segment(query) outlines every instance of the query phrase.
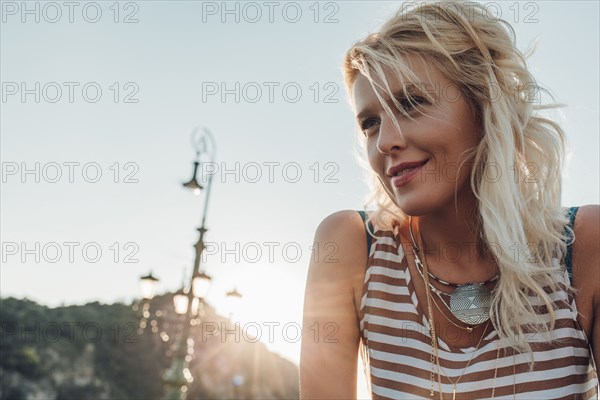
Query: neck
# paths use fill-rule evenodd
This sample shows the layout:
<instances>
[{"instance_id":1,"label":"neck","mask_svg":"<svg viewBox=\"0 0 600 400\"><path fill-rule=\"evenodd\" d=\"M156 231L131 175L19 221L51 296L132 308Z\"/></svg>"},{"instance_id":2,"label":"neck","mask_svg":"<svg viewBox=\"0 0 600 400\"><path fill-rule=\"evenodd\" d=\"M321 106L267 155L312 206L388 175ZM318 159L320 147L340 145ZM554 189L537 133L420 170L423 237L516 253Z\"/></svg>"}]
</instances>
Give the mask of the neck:
<instances>
[{"instance_id":1,"label":"neck","mask_svg":"<svg viewBox=\"0 0 600 400\"><path fill-rule=\"evenodd\" d=\"M423 250L430 265L442 266L450 264L457 273L469 273L475 270L481 271L482 265L490 265L491 259L487 250L482 245L477 233L478 209L475 196L471 194L457 199L458 206L452 204L433 213L414 218L414 225L418 224L423 243Z\"/></svg>"}]
</instances>

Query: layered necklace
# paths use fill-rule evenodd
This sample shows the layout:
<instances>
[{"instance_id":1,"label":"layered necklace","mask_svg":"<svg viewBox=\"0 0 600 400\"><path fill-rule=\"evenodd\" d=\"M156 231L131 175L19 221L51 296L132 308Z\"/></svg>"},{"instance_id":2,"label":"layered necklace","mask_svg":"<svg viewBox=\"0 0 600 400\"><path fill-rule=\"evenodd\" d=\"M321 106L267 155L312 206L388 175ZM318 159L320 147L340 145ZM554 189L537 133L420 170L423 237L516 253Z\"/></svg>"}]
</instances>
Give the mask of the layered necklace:
<instances>
[{"instance_id":1,"label":"layered necklace","mask_svg":"<svg viewBox=\"0 0 600 400\"><path fill-rule=\"evenodd\" d=\"M419 231L419 247L415 242L412 227L412 217L409 215L409 232L411 237L415 262L418 271L426 282L429 289L438 295L445 306L456 318L467 325L467 327L462 327L455 324L450 320L452 324L469 332L472 332L473 327L481 324L489 320L490 316L490 309L492 297L492 293L485 285L499 280L499 273L490 279L484 282L459 284L446 281L437 277L427 270L417 253L422 252L424 261L425 257L420 230ZM434 280L446 286L454 287L456 289L450 294L442 292L432 285L426 277ZM443 298L444 297L449 297L449 306Z\"/></svg>"},{"instance_id":2,"label":"layered necklace","mask_svg":"<svg viewBox=\"0 0 600 400\"><path fill-rule=\"evenodd\" d=\"M441 381L441 370L452 386L452 400L456 400L457 385L467 370L479 348L487 331L490 321L488 320L483 330L480 338L467 363L460 374L455 381L451 380L439 361L439 354L438 341L435 327L435 323L431 306L433 299L428 287L429 282L427 277L425 278L426 286L426 294L428 306L428 317L432 347L430 362L431 364L430 379L431 384L430 389L430 396L434 397L434 365L437 366L438 386L438 391L440 400L444 400ZM494 399L496 384L500 348L499 346L500 342L497 340L496 347L497 348L491 399ZM427 269L425 264L425 270Z\"/></svg>"},{"instance_id":3,"label":"layered necklace","mask_svg":"<svg viewBox=\"0 0 600 400\"><path fill-rule=\"evenodd\" d=\"M477 350L480 346L482 342L490 323L489 316L483 321L487 323L477 345L466 365L456 380L452 381L441 365L439 359L439 351L436 331L431 302L437 305L434 300L429 289L433 287L429 281L429 277L434 275L429 273L426 263L422 263L418 255L419 249L423 249L421 235L419 229L419 247L416 246L412 230L412 217L409 217L409 227L411 238L413 242L413 252L415 260L415 264L419 265L420 272L424 280L428 307L428 320L430 329L431 343L432 348L430 360L431 365L430 378L431 385L430 390L430 396L434 397L434 366L437 366L438 390L440 400L443 400L443 395L441 381L441 371L443 371L446 377L451 384L452 388L452 399L456 400L456 392L458 383L464 375L468 367L471 363ZM495 394L500 348L500 341L498 340L496 344L496 357L491 399L493 399ZM513 381L513 396L515 385ZM471 328L468 332L473 332ZM423 258L425 260L424 251Z\"/></svg>"}]
</instances>

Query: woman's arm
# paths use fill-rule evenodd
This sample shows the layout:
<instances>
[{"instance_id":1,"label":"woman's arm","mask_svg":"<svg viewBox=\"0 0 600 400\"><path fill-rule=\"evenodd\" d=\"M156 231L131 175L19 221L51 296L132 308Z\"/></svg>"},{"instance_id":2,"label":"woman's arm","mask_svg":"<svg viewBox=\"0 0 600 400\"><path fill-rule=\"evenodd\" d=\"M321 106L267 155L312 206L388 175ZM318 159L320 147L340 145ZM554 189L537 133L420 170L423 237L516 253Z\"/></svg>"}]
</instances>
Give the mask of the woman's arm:
<instances>
[{"instance_id":1,"label":"woman's arm","mask_svg":"<svg viewBox=\"0 0 600 400\"><path fill-rule=\"evenodd\" d=\"M356 399L358 349L359 343L359 324L355 301L355 288L362 279L367 261L367 253L366 238L361 218L356 211L340 211L329 216L322 221L315 234L315 241L306 284L302 333L302 344L300 366L300 399Z\"/></svg>"},{"instance_id":2,"label":"woman's arm","mask_svg":"<svg viewBox=\"0 0 600 400\"><path fill-rule=\"evenodd\" d=\"M572 261L573 265L573 285L578 291L575 298L579 314L578 320L591 344L593 355L597 368L600 367L600 205L586 205L579 208L574 225L575 241L573 245Z\"/></svg>"}]
</instances>

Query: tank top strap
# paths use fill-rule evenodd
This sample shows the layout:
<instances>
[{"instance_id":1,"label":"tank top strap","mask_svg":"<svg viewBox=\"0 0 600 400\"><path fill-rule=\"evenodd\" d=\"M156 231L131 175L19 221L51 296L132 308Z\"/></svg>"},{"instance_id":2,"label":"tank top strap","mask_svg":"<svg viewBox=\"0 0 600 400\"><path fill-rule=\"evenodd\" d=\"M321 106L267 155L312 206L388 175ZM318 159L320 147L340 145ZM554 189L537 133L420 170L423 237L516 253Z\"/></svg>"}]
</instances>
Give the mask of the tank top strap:
<instances>
[{"instance_id":1,"label":"tank top strap","mask_svg":"<svg viewBox=\"0 0 600 400\"><path fill-rule=\"evenodd\" d=\"M572 244L574 239L573 230L573 226L576 214L579 208L578 206L568 208L568 216L569 220L568 229L566 226L564 230L564 236L568 237L567 244L567 251L565 257L565 264L569 278L569 281L572 281Z\"/></svg>"},{"instance_id":2,"label":"tank top strap","mask_svg":"<svg viewBox=\"0 0 600 400\"><path fill-rule=\"evenodd\" d=\"M374 232L373 226L369 220L368 225L367 223L367 216L366 211L362 210L357 210L361 217L365 226L365 230L367 239L367 256L369 256L372 243L373 235L372 237L372 232Z\"/></svg>"}]
</instances>

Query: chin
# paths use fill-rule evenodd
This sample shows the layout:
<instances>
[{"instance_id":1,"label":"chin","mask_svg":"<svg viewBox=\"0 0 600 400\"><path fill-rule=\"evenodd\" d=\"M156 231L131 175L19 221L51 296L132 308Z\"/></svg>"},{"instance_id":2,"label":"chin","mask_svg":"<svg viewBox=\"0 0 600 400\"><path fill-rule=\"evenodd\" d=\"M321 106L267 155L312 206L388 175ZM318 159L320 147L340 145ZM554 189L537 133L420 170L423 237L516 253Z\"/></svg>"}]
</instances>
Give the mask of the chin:
<instances>
[{"instance_id":1,"label":"chin","mask_svg":"<svg viewBox=\"0 0 600 400\"><path fill-rule=\"evenodd\" d=\"M424 199L419 196L403 195L405 196L396 196L394 202L402 212L408 216L420 216L425 215L432 212L435 207L433 207Z\"/></svg>"},{"instance_id":2,"label":"chin","mask_svg":"<svg viewBox=\"0 0 600 400\"><path fill-rule=\"evenodd\" d=\"M420 188L423 190L412 190L402 194L395 193L394 203L407 215L414 216L416 217L435 213L444 209L450 206L453 207L454 201L454 193L450 191L449 192L437 190L433 188Z\"/></svg>"}]
</instances>

